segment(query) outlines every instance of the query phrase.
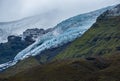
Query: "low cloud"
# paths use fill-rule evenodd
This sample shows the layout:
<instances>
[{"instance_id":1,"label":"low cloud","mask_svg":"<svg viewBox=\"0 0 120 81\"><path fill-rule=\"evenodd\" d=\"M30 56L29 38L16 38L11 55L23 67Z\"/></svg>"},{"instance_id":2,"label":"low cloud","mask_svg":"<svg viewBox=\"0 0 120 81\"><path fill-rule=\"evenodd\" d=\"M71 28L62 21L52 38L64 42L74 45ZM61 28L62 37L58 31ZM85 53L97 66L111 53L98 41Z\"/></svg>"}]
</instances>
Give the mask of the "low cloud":
<instances>
[{"instance_id":1,"label":"low cloud","mask_svg":"<svg viewBox=\"0 0 120 81\"><path fill-rule=\"evenodd\" d=\"M26 17L31 16L37 14L41 14L48 13L48 15L50 11L50 15L52 13L54 14L49 16L54 16L55 14L57 18L55 20L53 17L53 21L58 21L62 20L61 21L67 18L74 16L78 14L87 12L95 10L103 7L112 5L120 3L119 2L119 0L0 0L0 21L11 21L20 19Z\"/></svg>"}]
</instances>

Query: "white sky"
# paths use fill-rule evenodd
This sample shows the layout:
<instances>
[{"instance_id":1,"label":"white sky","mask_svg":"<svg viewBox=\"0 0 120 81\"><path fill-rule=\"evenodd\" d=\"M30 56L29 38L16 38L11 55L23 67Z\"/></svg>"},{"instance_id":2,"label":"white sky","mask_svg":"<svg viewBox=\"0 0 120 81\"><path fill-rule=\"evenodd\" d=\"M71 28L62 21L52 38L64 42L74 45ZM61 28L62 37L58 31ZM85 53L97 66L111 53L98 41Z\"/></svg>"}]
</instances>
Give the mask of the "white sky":
<instances>
[{"instance_id":1,"label":"white sky","mask_svg":"<svg viewBox=\"0 0 120 81\"><path fill-rule=\"evenodd\" d=\"M83 13L95 10L101 8L112 5L120 3L120 0L0 0L0 22L4 22L16 20L26 17L31 16L37 14L42 14L47 13L49 15L49 11L51 15L52 14L54 14L49 16L54 16L54 15L59 16L58 19L59 20L63 20L70 17Z\"/></svg>"}]
</instances>

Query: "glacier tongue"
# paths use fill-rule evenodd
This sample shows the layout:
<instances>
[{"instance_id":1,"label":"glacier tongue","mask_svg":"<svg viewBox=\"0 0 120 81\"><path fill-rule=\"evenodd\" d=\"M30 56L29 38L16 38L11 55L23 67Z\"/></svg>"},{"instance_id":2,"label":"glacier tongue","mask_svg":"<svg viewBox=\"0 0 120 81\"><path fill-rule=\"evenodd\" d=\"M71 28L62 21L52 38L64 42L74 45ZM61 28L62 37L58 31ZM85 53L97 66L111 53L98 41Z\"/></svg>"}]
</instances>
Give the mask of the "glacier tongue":
<instances>
[{"instance_id":1,"label":"glacier tongue","mask_svg":"<svg viewBox=\"0 0 120 81\"><path fill-rule=\"evenodd\" d=\"M79 28L75 29L77 28L73 29L73 27L70 31L69 29L69 32L65 32L65 33L54 37L50 39L45 40L42 44L38 46L39 43L36 43L30 46L31 48L28 49L28 47L26 51L26 49L19 53L15 58L15 60L22 60L30 56L34 56L41 53L43 51L47 49L54 48L62 45L72 41L84 33L85 30L80 30ZM30 49L33 48L34 47L34 49Z\"/></svg>"},{"instance_id":2,"label":"glacier tongue","mask_svg":"<svg viewBox=\"0 0 120 81\"><path fill-rule=\"evenodd\" d=\"M43 36L43 39L39 40L38 40L33 44L24 50L17 54L13 61L8 62L0 65L0 71L2 71L2 70L14 65L20 60L22 60L31 56L34 56L39 54L43 51L47 49L54 48L62 45L72 41L81 36L85 31L85 30L86 29L82 30L79 28L73 28L69 29L66 33L65 31L64 34L61 34L57 36L54 36L53 31L52 33L48 33L46 37L45 35L45 39ZM53 36L51 35L49 34L53 34ZM48 35L48 39L47 37Z\"/></svg>"},{"instance_id":3,"label":"glacier tongue","mask_svg":"<svg viewBox=\"0 0 120 81\"><path fill-rule=\"evenodd\" d=\"M61 46L62 45L72 41L79 37L87 30L91 27L93 23L95 23L98 16L108 9L110 8L105 8L103 9L102 9L92 12L89 13L76 16L65 21L64 21L56 26L53 30L53 31L46 34L39 38L38 39L37 41L22 51L17 54L14 59L14 60L0 65L0 69L1 71L16 64L18 61L22 60L31 56L35 56L39 54L43 51L47 49L49 49Z\"/></svg>"}]
</instances>

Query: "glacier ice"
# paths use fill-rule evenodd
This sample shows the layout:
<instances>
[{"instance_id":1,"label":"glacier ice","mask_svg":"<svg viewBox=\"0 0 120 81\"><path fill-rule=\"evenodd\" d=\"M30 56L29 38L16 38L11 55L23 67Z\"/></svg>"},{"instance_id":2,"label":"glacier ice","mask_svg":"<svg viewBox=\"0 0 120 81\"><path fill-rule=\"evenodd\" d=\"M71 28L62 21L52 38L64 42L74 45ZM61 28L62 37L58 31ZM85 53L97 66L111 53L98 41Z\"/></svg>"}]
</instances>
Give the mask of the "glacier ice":
<instances>
[{"instance_id":1,"label":"glacier ice","mask_svg":"<svg viewBox=\"0 0 120 81\"><path fill-rule=\"evenodd\" d=\"M30 17L29 17L15 21L5 22L0 22L0 43L8 42L7 41L7 37L11 35L18 35L22 34L25 30L30 29L37 28L41 29L42 28L47 29L51 27L53 27L55 22L59 22L58 21L54 21L53 23L53 21L49 21L48 17L49 18L50 17L52 19L50 15L53 15L54 13L53 14L50 12L47 13L38 15ZM55 17L52 18L55 19Z\"/></svg>"},{"instance_id":2,"label":"glacier ice","mask_svg":"<svg viewBox=\"0 0 120 81\"><path fill-rule=\"evenodd\" d=\"M0 65L0 70L3 70L11 66L15 65L18 61L22 60L31 56L35 56L39 54L43 51L47 49L58 47L62 45L72 41L79 37L93 25L93 23L95 23L98 16L100 15L109 8L105 8L103 9L102 9L88 13L76 16L66 20L66 21L61 22L61 23L54 27L53 31L46 34L36 40L36 42L31 45L17 54L14 59L14 60Z\"/></svg>"}]
</instances>

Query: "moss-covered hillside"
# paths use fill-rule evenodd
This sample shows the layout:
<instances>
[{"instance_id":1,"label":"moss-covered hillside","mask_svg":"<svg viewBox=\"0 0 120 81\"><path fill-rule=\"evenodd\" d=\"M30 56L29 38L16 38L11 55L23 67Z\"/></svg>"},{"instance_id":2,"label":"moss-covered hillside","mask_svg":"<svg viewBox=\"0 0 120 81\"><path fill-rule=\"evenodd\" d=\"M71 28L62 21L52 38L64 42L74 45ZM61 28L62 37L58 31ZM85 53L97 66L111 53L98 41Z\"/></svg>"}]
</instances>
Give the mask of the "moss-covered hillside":
<instances>
[{"instance_id":1,"label":"moss-covered hillside","mask_svg":"<svg viewBox=\"0 0 120 81\"><path fill-rule=\"evenodd\" d=\"M0 81L120 81L120 14L120 6L119 4L116 8L115 6L115 10L113 9L104 13L100 16L98 18L96 22L83 36L68 44L62 47L53 49L54 50L48 50L42 54L44 58L43 58L39 56L29 58L21 61L14 66L7 69L7 70L0 73ZM44 54L50 55L48 54L55 55L55 57L53 58L49 58L45 55L44 57ZM85 58L80 58L80 57L84 57ZM43 63L44 61L47 63ZM52 62L50 61L53 60ZM117 10L118 8L118 12ZM47 62L46 60L47 58Z\"/></svg>"},{"instance_id":2,"label":"moss-covered hillside","mask_svg":"<svg viewBox=\"0 0 120 81\"><path fill-rule=\"evenodd\" d=\"M55 59L61 59L77 57L82 57L93 56L102 55L107 56L111 54L116 54L120 53L120 16L113 16L107 17L104 15L105 13L103 14L99 17L94 25L80 38L79 38L70 44L64 51L57 55Z\"/></svg>"},{"instance_id":3,"label":"moss-covered hillside","mask_svg":"<svg viewBox=\"0 0 120 81\"><path fill-rule=\"evenodd\" d=\"M26 70L25 69L20 72L19 72L14 75L15 72L17 68L14 68L14 71L11 71L11 74L10 72L8 77L8 74L1 77L1 74L0 77L0 81L119 81L120 79L120 69L119 71L120 65L120 55L113 55L106 58L96 57L91 57L84 59L70 59L58 61L54 61L50 63L42 65L38 65L33 67ZM28 63L30 62L26 61L24 62ZM20 67L22 67L23 66L17 65ZM12 74L11 76L9 75Z\"/></svg>"}]
</instances>

